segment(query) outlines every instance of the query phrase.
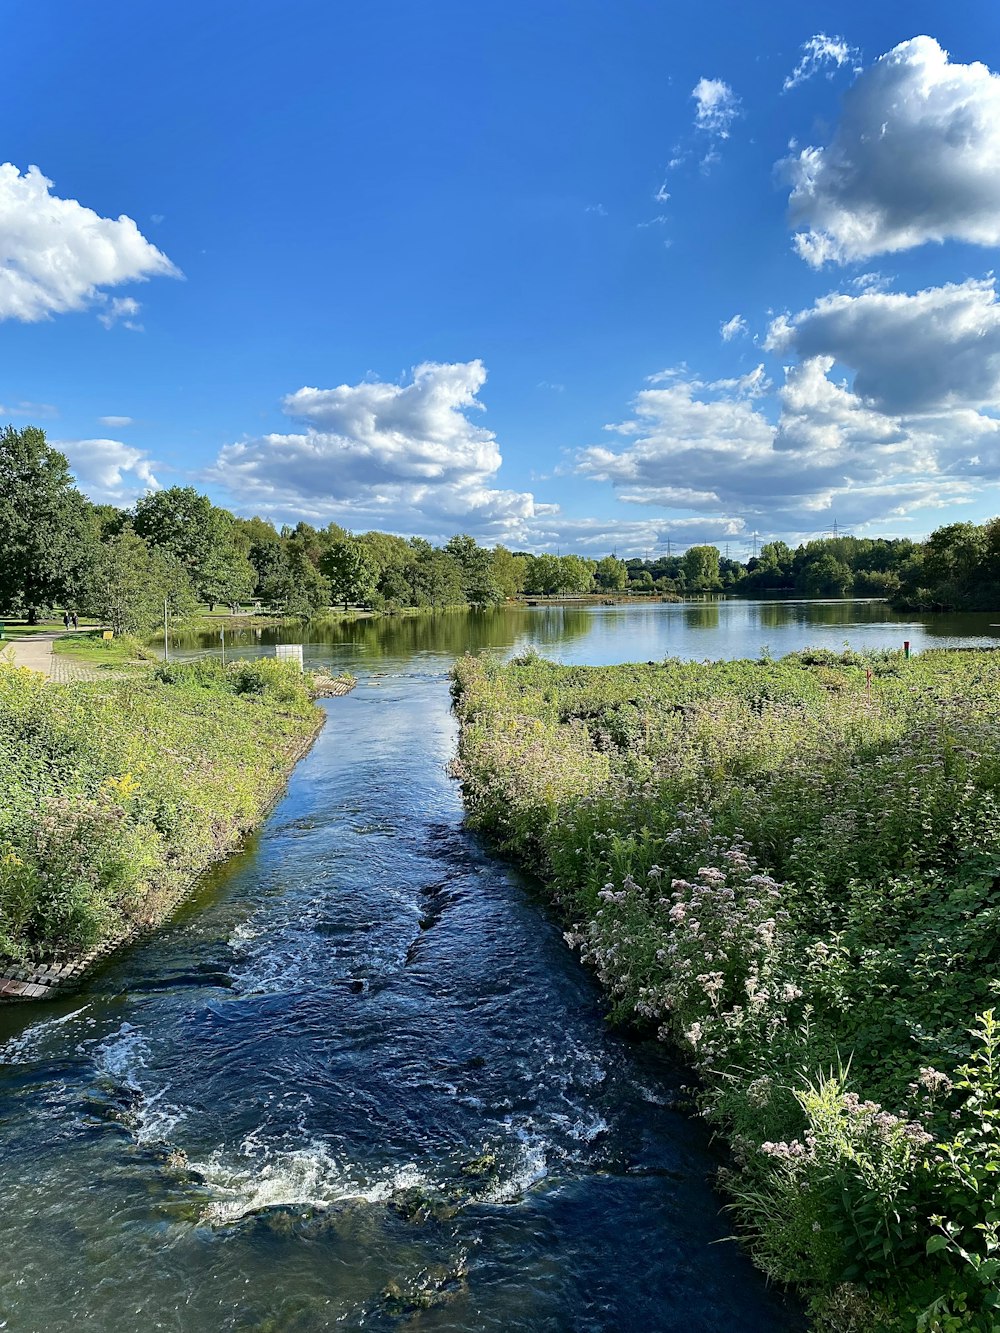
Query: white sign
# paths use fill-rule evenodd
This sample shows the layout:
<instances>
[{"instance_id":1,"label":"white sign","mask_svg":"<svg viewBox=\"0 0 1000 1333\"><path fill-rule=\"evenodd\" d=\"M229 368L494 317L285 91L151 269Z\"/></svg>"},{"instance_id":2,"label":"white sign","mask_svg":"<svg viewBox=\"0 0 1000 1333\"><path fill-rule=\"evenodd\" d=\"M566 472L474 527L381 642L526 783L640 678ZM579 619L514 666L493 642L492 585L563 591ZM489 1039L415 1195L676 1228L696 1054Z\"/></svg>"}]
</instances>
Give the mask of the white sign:
<instances>
[{"instance_id":1,"label":"white sign","mask_svg":"<svg viewBox=\"0 0 1000 1333\"><path fill-rule=\"evenodd\" d=\"M303 671L303 646L300 644L288 644L286 645L277 645L276 650L276 655L278 660L295 662L298 666L299 670Z\"/></svg>"}]
</instances>

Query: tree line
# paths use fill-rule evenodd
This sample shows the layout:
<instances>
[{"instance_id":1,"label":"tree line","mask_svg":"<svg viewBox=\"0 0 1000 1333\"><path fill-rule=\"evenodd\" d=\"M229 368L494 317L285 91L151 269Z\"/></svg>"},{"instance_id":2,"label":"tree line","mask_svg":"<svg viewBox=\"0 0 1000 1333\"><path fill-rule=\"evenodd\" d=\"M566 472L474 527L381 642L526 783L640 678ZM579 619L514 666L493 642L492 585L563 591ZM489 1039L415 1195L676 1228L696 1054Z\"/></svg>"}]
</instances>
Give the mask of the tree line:
<instances>
[{"instance_id":1,"label":"tree line","mask_svg":"<svg viewBox=\"0 0 1000 1333\"><path fill-rule=\"evenodd\" d=\"M200 604L240 607L255 602L287 615L312 616L334 605L389 611L405 607L489 606L516 597L628 592L679 596L720 592L751 595L881 596L914 608L1000 608L1000 518L981 526L963 522L942 527L923 544L906 539L824 538L792 548L782 541L770 542L745 563L723 557L714 545L699 545L651 560L540 554L479 545L469 534L458 534L442 545L377 531L355 534L334 523L318 528L304 522L278 529L266 519L238 517L189 486L146 493L131 509L92 503L76 488L66 458L48 444L40 428L0 430L0 613L35 619L48 608L66 607L97 616L117 632L146 633L162 621L164 612L179 619L194 613Z\"/></svg>"}]
</instances>

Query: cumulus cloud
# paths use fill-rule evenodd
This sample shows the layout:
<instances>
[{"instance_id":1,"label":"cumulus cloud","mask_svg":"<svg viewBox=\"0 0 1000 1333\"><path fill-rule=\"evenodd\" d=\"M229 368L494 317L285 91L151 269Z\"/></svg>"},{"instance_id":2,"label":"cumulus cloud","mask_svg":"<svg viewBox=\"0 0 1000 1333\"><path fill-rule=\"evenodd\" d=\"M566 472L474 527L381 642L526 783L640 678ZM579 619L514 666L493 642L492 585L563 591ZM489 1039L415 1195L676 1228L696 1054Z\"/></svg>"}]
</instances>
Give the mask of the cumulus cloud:
<instances>
[{"instance_id":1,"label":"cumulus cloud","mask_svg":"<svg viewBox=\"0 0 1000 1333\"><path fill-rule=\"evenodd\" d=\"M764 348L780 352L793 351L802 357L830 356L855 372L853 391L880 411L912 415L960 407L1000 407L1000 310L994 278L987 278L925 289L913 294L870 291L860 295L832 294L793 316L781 316L772 323Z\"/></svg>"},{"instance_id":2,"label":"cumulus cloud","mask_svg":"<svg viewBox=\"0 0 1000 1333\"><path fill-rule=\"evenodd\" d=\"M484 410L478 395L487 377L482 361L452 364L424 363L416 367L408 384L369 381L327 389L305 387L284 398L285 414L306 428L294 433L272 434L224 446L208 478L225 487L240 506L262 513L337 520L353 528L373 526L440 537L461 529L487 539L516 538L534 516L554 511L554 507L537 504L532 494L500 489L493 484L502 460L494 433L472 420L469 412Z\"/></svg>"},{"instance_id":3,"label":"cumulus cloud","mask_svg":"<svg viewBox=\"0 0 1000 1333\"><path fill-rule=\"evenodd\" d=\"M740 99L724 80L701 77L690 94L696 103L695 127L715 138L724 139L729 137L732 124L740 112Z\"/></svg>"},{"instance_id":4,"label":"cumulus cloud","mask_svg":"<svg viewBox=\"0 0 1000 1333\"><path fill-rule=\"evenodd\" d=\"M791 74L784 80L783 91L788 91L807 81L819 72L825 70L828 78L832 77L835 70L849 63L858 71L859 50L849 45L843 37L831 37L824 33L817 33L802 44L800 59Z\"/></svg>"},{"instance_id":5,"label":"cumulus cloud","mask_svg":"<svg viewBox=\"0 0 1000 1333\"><path fill-rule=\"evenodd\" d=\"M160 484L152 471L154 465L145 452L113 439L98 438L56 441L54 446L66 455L81 490L95 503L130 504L146 491L159 489Z\"/></svg>"},{"instance_id":6,"label":"cumulus cloud","mask_svg":"<svg viewBox=\"0 0 1000 1333\"><path fill-rule=\"evenodd\" d=\"M63 199L51 193L53 183L32 165L24 175L11 163L0 164L0 318L35 322L63 312L81 310L107 299L103 289L160 275L181 276L168 257L143 237L133 220L125 216L109 220L72 199Z\"/></svg>"},{"instance_id":7,"label":"cumulus cloud","mask_svg":"<svg viewBox=\"0 0 1000 1333\"><path fill-rule=\"evenodd\" d=\"M951 239L989 246L1000 245L1000 78L982 63L954 64L936 40L926 35L901 43L863 71L844 97L842 116L828 147L808 147L781 164L791 183L789 214L798 253L814 268L830 261L843 263Z\"/></svg>"},{"instance_id":8,"label":"cumulus cloud","mask_svg":"<svg viewBox=\"0 0 1000 1333\"><path fill-rule=\"evenodd\" d=\"M578 452L574 463L578 474L611 484L622 501L632 504L698 512L700 517L787 533L815 531L829 514L856 526L898 518L916 509L970 500L979 484L1000 482L1000 423L968 406L957 412L942 405L953 400L945 394L916 412L864 394L835 373L838 357L817 338L797 340L804 318L796 316L772 330L771 349L801 353L799 359L786 367L784 381L773 395L763 366L740 378L702 382L683 369L655 377L659 387L643 389L634 401L632 417L606 429L620 437L613 445L593 445ZM826 298L862 302L882 297Z\"/></svg>"},{"instance_id":9,"label":"cumulus cloud","mask_svg":"<svg viewBox=\"0 0 1000 1333\"><path fill-rule=\"evenodd\" d=\"M690 545L739 539L746 529L741 519L709 516L625 519L591 518L576 519L558 515L550 517L541 516L531 524L530 549L537 551L572 552L598 558L613 550L622 558L649 552L662 553L667 543L671 543L675 554Z\"/></svg>"},{"instance_id":10,"label":"cumulus cloud","mask_svg":"<svg viewBox=\"0 0 1000 1333\"><path fill-rule=\"evenodd\" d=\"M728 342L732 340L739 335L747 333L747 325L746 321L742 315L736 314L730 320L723 322L720 326L720 333L723 341Z\"/></svg>"}]
</instances>

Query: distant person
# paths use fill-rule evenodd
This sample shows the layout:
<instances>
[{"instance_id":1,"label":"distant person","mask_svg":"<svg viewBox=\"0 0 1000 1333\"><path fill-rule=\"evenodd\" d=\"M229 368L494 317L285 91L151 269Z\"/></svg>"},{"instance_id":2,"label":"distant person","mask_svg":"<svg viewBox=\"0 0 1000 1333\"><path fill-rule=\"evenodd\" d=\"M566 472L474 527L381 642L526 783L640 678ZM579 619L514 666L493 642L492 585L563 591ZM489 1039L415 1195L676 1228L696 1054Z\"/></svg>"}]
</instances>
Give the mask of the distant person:
<instances>
[{"instance_id":1,"label":"distant person","mask_svg":"<svg viewBox=\"0 0 1000 1333\"><path fill-rule=\"evenodd\" d=\"M63 620L64 627L67 631L69 629L71 621L68 611L64 611Z\"/></svg>"},{"instance_id":2,"label":"distant person","mask_svg":"<svg viewBox=\"0 0 1000 1333\"><path fill-rule=\"evenodd\" d=\"M71 618L74 631L78 629L79 624L78 619L78 614L74 611Z\"/></svg>"}]
</instances>

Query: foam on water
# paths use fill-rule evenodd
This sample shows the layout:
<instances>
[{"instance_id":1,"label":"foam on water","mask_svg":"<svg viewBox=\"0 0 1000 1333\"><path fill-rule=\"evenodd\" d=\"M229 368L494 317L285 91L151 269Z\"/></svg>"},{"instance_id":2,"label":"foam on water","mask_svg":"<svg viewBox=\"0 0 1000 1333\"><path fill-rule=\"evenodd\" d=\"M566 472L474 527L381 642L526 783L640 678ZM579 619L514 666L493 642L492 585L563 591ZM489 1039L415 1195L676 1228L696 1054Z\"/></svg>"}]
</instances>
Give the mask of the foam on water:
<instances>
[{"instance_id":1,"label":"foam on water","mask_svg":"<svg viewBox=\"0 0 1000 1333\"><path fill-rule=\"evenodd\" d=\"M35 1023L19 1034L10 1038L0 1046L0 1064L30 1064L43 1057L46 1040L66 1025L73 1022L92 1007L87 1003L70 1013Z\"/></svg>"},{"instance_id":2,"label":"foam on water","mask_svg":"<svg viewBox=\"0 0 1000 1333\"><path fill-rule=\"evenodd\" d=\"M216 1226L232 1225L244 1218L272 1208L297 1207L323 1210L342 1202L386 1203L399 1191L416 1187L433 1188L427 1178L411 1163L365 1179L362 1173L340 1162L322 1142L312 1142L299 1149L273 1150L250 1136L245 1139L237 1156L218 1151L203 1161L192 1161L189 1166L217 1196L206 1209L202 1220Z\"/></svg>"},{"instance_id":3,"label":"foam on water","mask_svg":"<svg viewBox=\"0 0 1000 1333\"><path fill-rule=\"evenodd\" d=\"M98 1075L133 1094L136 1098L125 1122L132 1131L137 1143L144 1145L168 1142L175 1128L186 1116L186 1111L166 1100L170 1089L169 1082L157 1088L150 1087L150 1079L142 1077L148 1068L150 1049L148 1037L138 1028L124 1021L116 1034L99 1043L94 1054L95 1069Z\"/></svg>"}]
</instances>

